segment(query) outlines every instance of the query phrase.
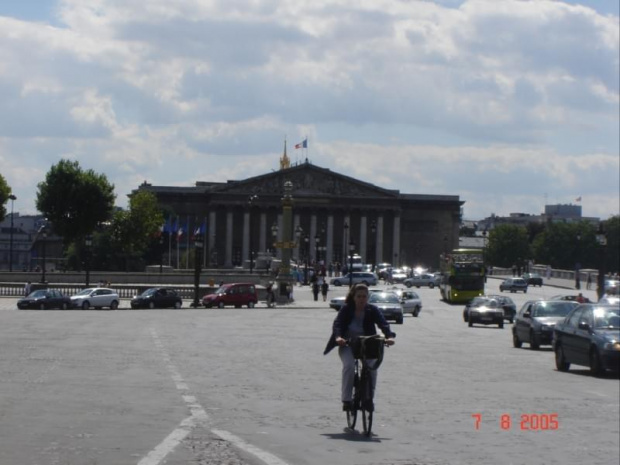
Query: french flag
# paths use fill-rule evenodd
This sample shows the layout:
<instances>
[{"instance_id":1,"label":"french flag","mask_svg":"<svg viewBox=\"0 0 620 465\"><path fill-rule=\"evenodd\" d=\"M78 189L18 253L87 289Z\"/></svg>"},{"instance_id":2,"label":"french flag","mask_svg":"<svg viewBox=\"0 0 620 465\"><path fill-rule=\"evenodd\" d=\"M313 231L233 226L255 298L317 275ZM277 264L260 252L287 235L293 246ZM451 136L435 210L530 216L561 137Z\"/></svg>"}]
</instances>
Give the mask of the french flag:
<instances>
[{"instance_id":1,"label":"french flag","mask_svg":"<svg viewBox=\"0 0 620 465\"><path fill-rule=\"evenodd\" d=\"M294 148L297 149L303 148L307 148L307 138L301 142L295 145Z\"/></svg>"}]
</instances>

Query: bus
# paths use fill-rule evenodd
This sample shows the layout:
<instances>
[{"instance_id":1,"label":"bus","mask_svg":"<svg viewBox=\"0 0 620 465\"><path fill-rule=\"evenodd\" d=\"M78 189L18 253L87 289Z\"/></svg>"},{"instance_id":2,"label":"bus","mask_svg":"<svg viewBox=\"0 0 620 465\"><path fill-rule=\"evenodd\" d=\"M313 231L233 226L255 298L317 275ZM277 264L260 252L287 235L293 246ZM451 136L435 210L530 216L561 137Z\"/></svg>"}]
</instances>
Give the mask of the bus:
<instances>
[{"instance_id":1,"label":"bus","mask_svg":"<svg viewBox=\"0 0 620 465\"><path fill-rule=\"evenodd\" d=\"M448 254L442 254L440 262L441 268L440 292L443 300L449 303L467 303L475 297L484 295L485 273L485 267L483 257L483 251L478 249L455 249Z\"/></svg>"}]
</instances>

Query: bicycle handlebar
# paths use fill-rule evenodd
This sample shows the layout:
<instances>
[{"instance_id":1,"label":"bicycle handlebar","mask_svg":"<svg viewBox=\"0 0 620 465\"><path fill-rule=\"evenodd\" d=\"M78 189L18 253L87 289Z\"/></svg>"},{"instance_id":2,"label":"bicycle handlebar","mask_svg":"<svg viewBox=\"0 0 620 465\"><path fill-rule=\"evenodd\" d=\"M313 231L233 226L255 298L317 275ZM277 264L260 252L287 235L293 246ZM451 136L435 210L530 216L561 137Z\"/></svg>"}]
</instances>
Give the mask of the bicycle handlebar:
<instances>
[{"instance_id":1,"label":"bicycle handlebar","mask_svg":"<svg viewBox=\"0 0 620 465\"><path fill-rule=\"evenodd\" d=\"M372 335L370 336L360 336L356 338L361 345L360 352L361 358L363 365L374 371L378 369L381 364L383 360L383 356L384 352L383 347L388 345L385 337L378 335ZM381 348L378 352L378 356L375 360L375 362L372 367L367 362L365 346L366 342L371 339L374 340L381 340ZM346 339L346 345L351 347L352 339Z\"/></svg>"}]
</instances>

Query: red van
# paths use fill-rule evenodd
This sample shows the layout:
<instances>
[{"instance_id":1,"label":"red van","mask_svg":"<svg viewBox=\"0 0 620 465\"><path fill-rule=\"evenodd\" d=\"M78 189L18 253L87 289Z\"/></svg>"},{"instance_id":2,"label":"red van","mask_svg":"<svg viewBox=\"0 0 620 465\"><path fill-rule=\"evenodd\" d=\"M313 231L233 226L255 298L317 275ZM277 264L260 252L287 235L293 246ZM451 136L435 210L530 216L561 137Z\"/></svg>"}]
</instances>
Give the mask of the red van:
<instances>
[{"instance_id":1,"label":"red van","mask_svg":"<svg viewBox=\"0 0 620 465\"><path fill-rule=\"evenodd\" d=\"M232 283L228 284L224 284L214 293L205 295L202 300L203 305L207 308L215 307L222 308L226 306L233 306L237 308L244 306L252 308L256 305L258 298L256 287L254 283Z\"/></svg>"}]
</instances>

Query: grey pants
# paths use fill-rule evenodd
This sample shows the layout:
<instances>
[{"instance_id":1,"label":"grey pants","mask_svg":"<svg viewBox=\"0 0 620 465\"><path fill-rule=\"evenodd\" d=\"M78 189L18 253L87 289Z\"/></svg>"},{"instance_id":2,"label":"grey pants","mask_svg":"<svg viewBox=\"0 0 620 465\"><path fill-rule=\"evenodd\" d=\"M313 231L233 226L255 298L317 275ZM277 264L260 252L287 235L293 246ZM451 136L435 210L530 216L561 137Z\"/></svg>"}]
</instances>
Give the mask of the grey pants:
<instances>
[{"instance_id":1,"label":"grey pants","mask_svg":"<svg viewBox=\"0 0 620 465\"><path fill-rule=\"evenodd\" d=\"M355 371L354 367L355 361L351 347L346 346L338 348L340 358L342 362L342 387L341 398L343 402L349 401L353 401L353 393L352 395L354 380L354 375ZM371 373L372 386L374 391L376 387L377 375L377 370L372 370ZM375 360L368 360L372 364Z\"/></svg>"}]
</instances>

